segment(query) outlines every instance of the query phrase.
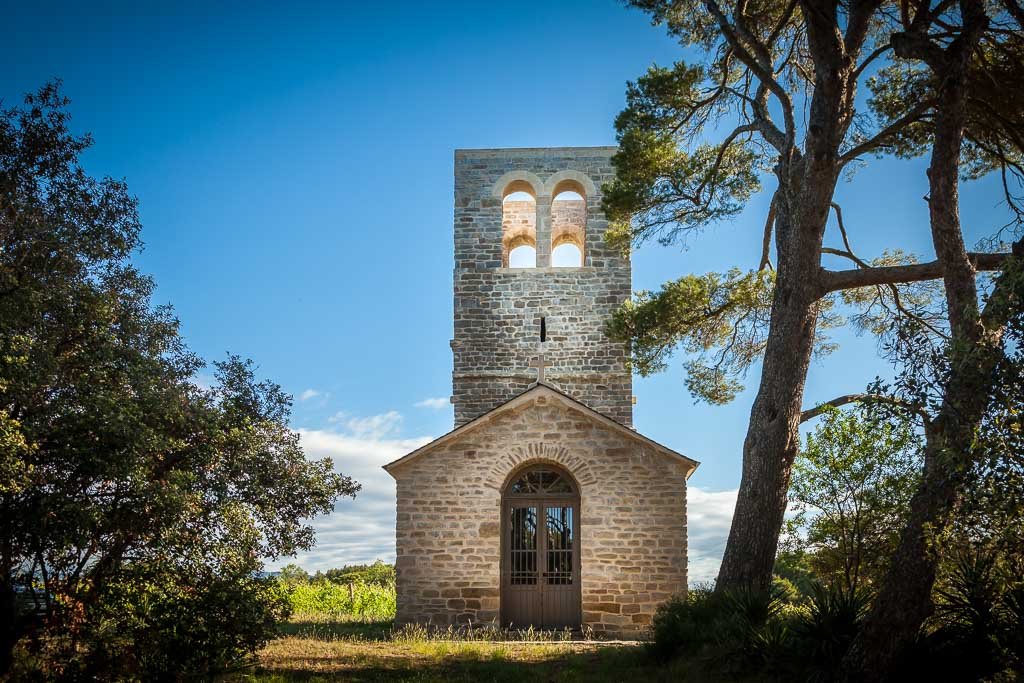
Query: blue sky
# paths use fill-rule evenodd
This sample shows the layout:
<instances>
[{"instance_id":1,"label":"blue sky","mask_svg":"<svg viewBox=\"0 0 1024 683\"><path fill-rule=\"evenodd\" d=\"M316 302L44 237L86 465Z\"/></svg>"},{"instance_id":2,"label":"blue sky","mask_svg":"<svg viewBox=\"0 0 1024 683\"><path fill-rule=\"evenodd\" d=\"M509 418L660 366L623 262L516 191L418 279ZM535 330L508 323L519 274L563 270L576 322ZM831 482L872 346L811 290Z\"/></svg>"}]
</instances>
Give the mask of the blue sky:
<instances>
[{"instance_id":1,"label":"blue sky","mask_svg":"<svg viewBox=\"0 0 1024 683\"><path fill-rule=\"evenodd\" d=\"M0 97L10 104L51 77L63 77L78 132L92 131L97 143L85 159L91 173L125 178L140 202L146 247L136 261L159 282L156 300L174 304L192 349L212 360L230 351L250 357L296 397L293 425L302 431L309 454L332 456L338 468L361 479L365 491L317 524L322 542L300 562L313 569L393 556L393 484L378 466L449 430L452 244L453 150L459 148L614 144L612 121L624 102L625 84L653 62L669 64L683 52L642 14L609 0L511 6L489 3L231 3L119 4L115 3L21 4L0 27L7 65L0 75ZM751 372L747 391L728 407L697 406L684 389L678 361L662 376L636 380L636 425L642 432L704 463L690 481L691 580L714 575L739 479L741 447L758 370ZM927 226L925 160L873 162L838 191L855 249L866 258L894 246L932 258ZM691 238L686 248L647 245L633 255L634 288L652 288L683 273L756 266L767 199L762 193L740 216ZM878 359L874 340L839 331L840 351L813 364L807 385L806 404L858 390L888 367ZM996 182L984 179L963 188L963 211L970 244L1002 221Z\"/></svg>"}]
</instances>

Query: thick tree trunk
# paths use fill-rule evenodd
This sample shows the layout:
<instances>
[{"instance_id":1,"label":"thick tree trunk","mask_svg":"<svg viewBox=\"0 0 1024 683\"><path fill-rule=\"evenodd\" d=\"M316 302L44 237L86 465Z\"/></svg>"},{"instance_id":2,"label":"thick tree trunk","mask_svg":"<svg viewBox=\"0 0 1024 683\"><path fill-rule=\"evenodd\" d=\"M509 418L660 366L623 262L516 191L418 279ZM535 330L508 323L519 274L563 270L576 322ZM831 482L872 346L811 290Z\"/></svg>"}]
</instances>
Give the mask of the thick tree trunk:
<instances>
[{"instance_id":1,"label":"thick tree trunk","mask_svg":"<svg viewBox=\"0 0 1024 683\"><path fill-rule=\"evenodd\" d=\"M863 680L887 680L898 656L916 637L933 608L931 597L939 558L937 543L947 528L970 470L973 440L986 410L992 372L1000 352L998 341L1001 328L986 333L978 311L976 274L964 245L959 217L958 180L961 145L966 122L967 74L970 55L987 22L979 6L965 2L963 34L943 53L940 63L930 59L930 65L941 80L931 162L928 171L930 192L929 207L933 244L944 271L944 283L952 336L951 365L939 413L932 422L925 450L924 476L912 500L909 517L887 574L851 656ZM898 54L901 45L894 39Z\"/></svg>"},{"instance_id":2,"label":"thick tree trunk","mask_svg":"<svg viewBox=\"0 0 1024 683\"><path fill-rule=\"evenodd\" d=\"M840 169L838 152L852 118L855 89L852 58L844 56L844 46L836 40L834 7L812 11L815 20L822 24L810 31L810 46L815 55L816 84L811 101L803 156L795 150L780 161L776 233L778 266L769 328L758 393L754 401L743 449L743 467L737 502L717 582L716 590L745 589L766 590L771 584L774 561L786 506L791 469L798 450L804 385L814 347L817 318L822 297L820 255L826 225Z\"/></svg>"},{"instance_id":3,"label":"thick tree trunk","mask_svg":"<svg viewBox=\"0 0 1024 683\"><path fill-rule=\"evenodd\" d=\"M791 467L797 453L803 390L813 348L818 309L816 293L808 285L814 282L818 264L817 249L813 249L814 259L785 257L780 255L772 310L770 330L765 351L759 390L752 407L747 435L744 442L742 475L734 514L717 584L718 589L751 588L763 591L770 586L775 555L786 506ZM780 221L789 221L787 215L778 217Z\"/></svg>"}]
</instances>

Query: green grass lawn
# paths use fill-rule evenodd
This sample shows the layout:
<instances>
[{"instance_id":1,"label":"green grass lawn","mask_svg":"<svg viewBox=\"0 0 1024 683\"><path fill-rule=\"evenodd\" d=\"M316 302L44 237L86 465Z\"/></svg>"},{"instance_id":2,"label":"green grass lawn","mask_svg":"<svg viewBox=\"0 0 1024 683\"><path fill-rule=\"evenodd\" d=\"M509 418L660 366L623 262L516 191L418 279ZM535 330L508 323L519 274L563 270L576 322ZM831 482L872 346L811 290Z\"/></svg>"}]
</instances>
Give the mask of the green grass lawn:
<instances>
[{"instance_id":1,"label":"green grass lawn","mask_svg":"<svg viewBox=\"0 0 1024 683\"><path fill-rule=\"evenodd\" d=\"M233 678L237 680L268 682L305 681L512 681L519 683L534 681L645 681L692 680L682 665L662 666L651 661L640 644L563 641L561 634L538 636L549 640L511 641L471 640L457 634L436 634L432 636L417 631L392 633L390 622L365 623L312 620L296 620L282 627L283 636L273 641L260 653L258 666Z\"/></svg>"}]
</instances>

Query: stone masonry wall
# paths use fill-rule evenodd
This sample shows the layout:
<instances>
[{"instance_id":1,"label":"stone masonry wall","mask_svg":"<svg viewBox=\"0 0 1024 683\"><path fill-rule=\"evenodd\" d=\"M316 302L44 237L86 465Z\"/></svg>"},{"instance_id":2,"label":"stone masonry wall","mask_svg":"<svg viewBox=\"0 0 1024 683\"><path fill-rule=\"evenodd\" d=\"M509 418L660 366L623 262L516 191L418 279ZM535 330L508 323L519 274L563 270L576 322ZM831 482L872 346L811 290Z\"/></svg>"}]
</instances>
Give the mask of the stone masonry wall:
<instances>
[{"instance_id":1,"label":"stone masonry wall","mask_svg":"<svg viewBox=\"0 0 1024 683\"><path fill-rule=\"evenodd\" d=\"M455 155L455 271L454 276L453 397L456 427L513 398L535 380L538 372L530 366L542 351L539 339L540 319L545 317L548 336L543 351L549 364L547 379L593 409L627 425L632 425L632 383L626 364L626 347L605 338L603 327L611 312L631 295L630 261L604 244L603 236L608 224L601 210L600 186L615 175L609 161L615 147L577 148L458 150ZM526 189L536 196L536 230L537 268L512 269L503 266L502 198L506 192ZM553 226L552 195L567 189L581 192L586 202L555 202L578 217L586 211L582 267L550 268L553 231L564 230L566 217Z\"/></svg>"},{"instance_id":2,"label":"stone masonry wall","mask_svg":"<svg viewBox=\"0 0 1024 683\"><path fill-rule=\"evenodd\" d=\"M527 463L548 462L559 464L571 473L581 488L580 530L582 611L583 624L599 634L621 637L635 636L648 627L657 605L687 585L686 463L647 448L549 396L540 395L535 402L500 414L457 440L390 470L397 482L396 562L398 589L397 622L443 625L468 622L485 623L500 619L500 492L511 473Z\"/></svg>"}]
</instances>

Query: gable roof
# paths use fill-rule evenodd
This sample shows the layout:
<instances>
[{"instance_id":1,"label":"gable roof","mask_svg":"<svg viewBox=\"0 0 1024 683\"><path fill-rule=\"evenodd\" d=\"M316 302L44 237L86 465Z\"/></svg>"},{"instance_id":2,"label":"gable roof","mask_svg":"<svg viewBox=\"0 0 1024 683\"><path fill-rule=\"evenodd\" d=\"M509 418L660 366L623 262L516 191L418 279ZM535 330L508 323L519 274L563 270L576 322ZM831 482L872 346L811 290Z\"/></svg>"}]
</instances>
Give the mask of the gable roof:
<instances>
[{"instance_id":1,"label":"gable roof","mask_svg":"<svg viewBox=\"0 0 1024 683\"><path fill-rule=\"evenodd\" d=\"M627 438L646 446L665 456L680 459L690 465L685 477L689 478L699 465L699 462L681 454L594 410L558 389L544 382L536 382L527 389L513 398L402 457L382 466L389 474L393 468L408 462L457 439L463 435L492 420L498 415L528 403L542 396L549 396L554 399Z\"/></svg>"}]
</instances>

